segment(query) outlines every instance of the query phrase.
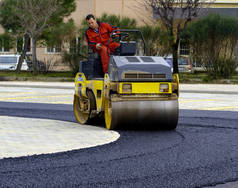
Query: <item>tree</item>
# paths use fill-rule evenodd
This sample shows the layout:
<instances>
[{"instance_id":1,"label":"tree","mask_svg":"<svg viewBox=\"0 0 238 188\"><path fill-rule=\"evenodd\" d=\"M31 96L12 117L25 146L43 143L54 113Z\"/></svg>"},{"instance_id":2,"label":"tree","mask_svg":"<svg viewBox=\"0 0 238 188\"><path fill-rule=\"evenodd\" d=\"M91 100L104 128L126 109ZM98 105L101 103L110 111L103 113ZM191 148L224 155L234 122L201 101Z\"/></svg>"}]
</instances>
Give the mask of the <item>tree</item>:
<instances>
[{"instance_id":1,"label":"tree","mask_svg":"<svg viewBox=\"0 0 238 188\"><path fill-rule=\"evenodd\" d=\"M199 13L202 7L211 3L212 3L212 1L204 0L144 0L145 5L150 9L148 10L152 10L154 14L158 16L161 24L164 30L165 29L166 30L170 37L169 41L173 56L173 67L174 73L178 73L178 50L182 31L186 28L188 23L192 21L192 19L193 19L199 16Z\"/></svg>"},{"instance_id":2,"label":"tree","mask_svg":"<svg viewBox=\"0 0 238 188\"><path fill-rule=\"evenodd\" d=\"M215 79L220 77L225 78L229 78L235 70L238 65L238 54L237 50L238 44L238 18L227 17L221 16L217 14L212 14L189 25L184 33L188 39L192 50L191 54L196 60L202 64L208 73L211 78Z\"/></svg>"},{"instance_id":3,"label":"tree","mask_svg":"<svg viewBox=\"0 0 238 188\"><path fill-rule=\"evenodd\" d=\"M9 16L10 18L8 22L5 19L6 27L13 27L14 30L19 31L25 35L28 35L32 40L32 46L33 68L33 73L37 75L39 71L38 69L38 65L36 53L36 49L37 41L44 30L48 28L53 27L58 24L63 22L64 17L69 16L71 12L75 10L76 6L74 0L3 0L1 5L1 9L5 9L6 12L10 13ZM13 26L15 21L18 27ZM7 17L2 17L5 18Z\"/></svg>"},{"instance_id":4,"label":"tree","mask_svg":"<svg viewBox=\"0 0 238 188\"><path fill-rule=\"evenodd\" d=\"M78 29L74 23L74 22L71 18L68 22L57 25L57 27L45 31L41 37L43 39L46 41L47 45L52 46L59 44L59 42L64 45L61 45L61 50L62 62L67 63L71 68L75 75L78 71L78 63L82 58L82 57L86 58L80 52L78 46L79 46L78 42L76 38L78 37Z\"/></svg>"},{"instance_id":5,"label":"tree","mask_svg":"<svg viewBox=\"0 0 238 188\"><path fill-rule=\"evenodd\" d=\"M9 0L7 1L2 1L0 5L0 22L2 26L3 26L5 30L5 34L3 36L7 35L6 34L13 40L20 37L24 37L24 46L22 50L21 55L19 59L19 61L17 65L16 73L19 73L21 68L24 57L25 57L29 42L30 38L28 37L30 36L25 33L23 28L19 21L19 19L17 19L17 16L14 11L14 6L11 5L17 2L13 1L15 2ZM10 46L13 47L13 45Z\"/></svg>"},{"instance_id":6,"label":"tree","mask_svg":"<svg viewBox=\"0 0 238 188\"><path fill-rule=\"evenodd\" d=\"M122 29L135 29L137 25L137 23L135 19L132 19L128 17L122 17L118 15L109 15L105 13L100 17L96 19L98 20L98 21L110 23L112 25L114 25Z\"/></svg>"},{"instance_id":7,"label":"tree","mask_svg":"<svg viewBox=\"0 0 238 188\"><path fill-rule=\"evenodd\" d=\"M144 37L146 45L146 55L150 56L159 55L167 56L170 52L170 50L168 42L168 37L167 33L162 31L160 27L157 25L151 26L153 25L147 25L139 27L138 28L142 33Z\"/></svg>"}]
</instances>

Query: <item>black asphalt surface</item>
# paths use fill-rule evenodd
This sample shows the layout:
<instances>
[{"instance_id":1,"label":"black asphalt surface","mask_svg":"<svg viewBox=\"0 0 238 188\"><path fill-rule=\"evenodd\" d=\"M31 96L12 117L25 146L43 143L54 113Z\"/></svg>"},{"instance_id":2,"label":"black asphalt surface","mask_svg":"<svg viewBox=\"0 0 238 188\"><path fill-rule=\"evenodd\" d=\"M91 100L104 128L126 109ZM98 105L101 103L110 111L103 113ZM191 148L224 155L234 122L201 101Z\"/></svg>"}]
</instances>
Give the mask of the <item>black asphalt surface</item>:
<instances>
[{"instance_id":1,"label":"black asphalt surface","mask_svg":"<svg viewBox=\"0 0 238 188\"><path fill-rule=\"evenodd\" d=\"M176 131L148 130L123 130L119 131L121 136L119 140L113 143L97 147L52 154L15 158L8 158L0 160L0 187L89 187L138 187L187 188L200 187L238 180L238 112L180 110L180 115L179 124ZM41 118L52 119L75 122L71 105L0 102L0 115L4 115L16 117Z\"/></svg>"}]
</instances>

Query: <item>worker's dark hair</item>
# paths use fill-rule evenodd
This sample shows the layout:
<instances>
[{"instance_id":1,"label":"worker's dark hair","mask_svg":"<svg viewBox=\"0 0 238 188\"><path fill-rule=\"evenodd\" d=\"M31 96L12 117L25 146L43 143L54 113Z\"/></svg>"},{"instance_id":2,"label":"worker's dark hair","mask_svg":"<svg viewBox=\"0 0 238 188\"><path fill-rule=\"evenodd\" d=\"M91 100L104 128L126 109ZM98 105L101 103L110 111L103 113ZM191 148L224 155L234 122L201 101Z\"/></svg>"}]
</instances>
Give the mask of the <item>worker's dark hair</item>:
<instances>
[{"instance_id":1,"label":"worker's dark hair","mask_svg":"<svg viewBox=\"0 0 238 188\"><path fill-rule=\"evenodd\" d=\"M92 17L95 21L95 16L93 14L89 14L86 16L86 20L90 20Z\"/></svg>"}]
</instances>

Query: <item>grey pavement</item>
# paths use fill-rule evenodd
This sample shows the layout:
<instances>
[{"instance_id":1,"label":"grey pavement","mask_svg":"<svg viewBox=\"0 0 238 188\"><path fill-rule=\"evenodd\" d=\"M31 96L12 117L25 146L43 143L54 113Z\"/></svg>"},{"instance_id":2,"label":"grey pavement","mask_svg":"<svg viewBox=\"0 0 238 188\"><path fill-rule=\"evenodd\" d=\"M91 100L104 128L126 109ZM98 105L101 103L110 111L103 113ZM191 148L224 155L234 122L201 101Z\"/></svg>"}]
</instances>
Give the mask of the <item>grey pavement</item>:
<instances>
[{"instance_id":1,"label":"grey pavement","mask_svg":"<svg viewBox=\"0 0 238 188\"><path fill-rule=\"evenodd\" d=\"M0 81L0 87L17 87L34 88L44 88L61 89L73 89L74 87L74 82L47 82L29 81Z\"/></svg>"},{"instance_id":2,"label":"grey pavement","mask_svg":"<svg viewBox=\"0 0 238 188\"><path fill-rule=\"evenodd\" d=\"M181 92L194 93L211 93L230 94L228 93L234 94L238 94L238 84L180 84L180 90ZM0 87L26 87L39 88L66 89L74 89L74 82L43 82L25 81L0 81Z\"/></svg>"},{"instance_id":3,"label":"grey pavement","mask_svg":"<svg viewBox=\"0 0 238 188\"><path fill-rule=\"evenodd\" d=\"M32 155L40 154L53 153L79 149L92 147L102 145L116 141L120 136L117 132L113 131L108 131L104 128L86 125L81 125L76 123L70 122L43 119L29 118L16 117L0 116L0 136L1 140L0 151L0 158L27 156Z\"/></svg>"},{"instance_id":4,"label":"grey pavement","mask_svg":"<svg viewBox=\"0 0 238 188\"><path fill-rule=\"evenodd\" d=\"M180 90L181 92L190 93L202 93L219 94L238 94L238 84L180 84Z\"/></svg>"}]
</instances>

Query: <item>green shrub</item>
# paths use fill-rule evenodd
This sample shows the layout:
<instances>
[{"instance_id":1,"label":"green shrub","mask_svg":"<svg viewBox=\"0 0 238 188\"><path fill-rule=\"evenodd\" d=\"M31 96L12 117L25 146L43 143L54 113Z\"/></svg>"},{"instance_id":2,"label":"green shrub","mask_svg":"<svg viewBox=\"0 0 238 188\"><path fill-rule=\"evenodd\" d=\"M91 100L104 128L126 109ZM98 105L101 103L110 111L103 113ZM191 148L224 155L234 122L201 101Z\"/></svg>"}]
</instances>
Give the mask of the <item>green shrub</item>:
<instances>
[{"instance_id":1,"label":"green shrub","mask_svg":"<svg viewBox=\"0 0 238 188\"><path fill-rule=\"evenodd\" d=\"M218 72L218 76L222 78L230 78L232 74L233 75L235 73L236 65L237 65L235 61L231 59L220 60L219 58L218 63L219 67Z\"/></svg>"},{"instance_id":2,"label":"green shrub","mask_svg":"<svg viewBox=\"0 0 238 188\"><path fill-rule=\"evenodd\" d=\"M221 16L217 14L212 14L193 23L188 27L184 36L188 37L192 50L191 56L197 61L201 63L210 76L214 79L221 78L229 78L234 72L237 66L238 54L237 48L238 42L238 18L227 17Z\"/></svg>"},{"instance_id":3,"label":"green shrub","mask_svg":"<svg viewBox=\"0 0 238 188\"><path fill-rule=\"evenodd\" d=\"M74 75L76 75L79 69L79 62L83 60L84 58L85 60L85 56L83 56L77 53L72 53L65 51L62 56L62 58L63 62L68 64L71 68Z\"/></svg>"}]
</instances>

